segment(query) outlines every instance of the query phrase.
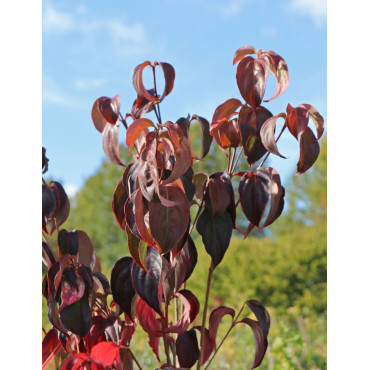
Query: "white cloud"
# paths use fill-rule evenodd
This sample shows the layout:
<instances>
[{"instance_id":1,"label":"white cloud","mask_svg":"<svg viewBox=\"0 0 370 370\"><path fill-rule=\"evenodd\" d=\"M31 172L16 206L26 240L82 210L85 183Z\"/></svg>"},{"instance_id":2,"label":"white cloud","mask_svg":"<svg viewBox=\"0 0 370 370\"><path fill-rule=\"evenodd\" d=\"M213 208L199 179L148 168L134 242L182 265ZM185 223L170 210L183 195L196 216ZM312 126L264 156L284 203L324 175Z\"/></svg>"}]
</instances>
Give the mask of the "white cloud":
<instances>
[{"instance_id":1,"label":"white cloud","mask_svg":"<svg viewBox=\"0 0 370 370\"><path fill-rule=\"evenodd\" d=\"M86 78L82 78L84 79L79 79L75 81L75 85L76 89L81 90L87 90L96 88L102 86L106 81L106 79L98 78L90 78L92 79Z\"/></svg>"},{"instance_id":2,"label":"white cloud","mask_svg":"<svg viewBox=\"0 0 370 370\"><path fill-rule=\"evenodd\" d=\"M73 20L73 15L66 12L58 11L52 6L50 2L46 2L43 12L43 31L46 33L54 33L52 32L61 33L65 33L70 31L74 29L75 23L74 18Z\"/></svg>"},{"instance_id":3,"label":"white cloud","mask_svg":"<svg viewBox=\"0 0 370 370\"><path fill-rule=\"evenodd\" d=\"M294 11L301 14L310 16L314 20L315 25L319 27L323 25L326 19L327 7L326 0L291 0L290 4L292 11Z\"/></svg>"},{"instance_id":4,"label":"white cloud","mask_svg":"<svg viewBox=\"0 0 370 370\"><path fill-rule=\"evenodd\" d=\"M43 31L45 35L73 33L80 34L91 39L98 38L106 34L105 44L114 43L114 47L134 47L136 51L140 51L145 52L148 47L147 36L143 23L130 23L120 17L106 19L99 17L95 18L86 6L80 6L68 12L59 9L49 0L44 3L43 16Z\"/></svg>"},{"instance_id":5,"label":"white cloud","mask_svg":"<svg viewBox=\"0 0 370 370\"><path fill-rule=\"evenodd\" d=\"M219 11L223 16L228 17L232 16L240 12L245 4L246 4L252 0L229 0L226 5L220 8Z\"/></svg>"}]
</instances>

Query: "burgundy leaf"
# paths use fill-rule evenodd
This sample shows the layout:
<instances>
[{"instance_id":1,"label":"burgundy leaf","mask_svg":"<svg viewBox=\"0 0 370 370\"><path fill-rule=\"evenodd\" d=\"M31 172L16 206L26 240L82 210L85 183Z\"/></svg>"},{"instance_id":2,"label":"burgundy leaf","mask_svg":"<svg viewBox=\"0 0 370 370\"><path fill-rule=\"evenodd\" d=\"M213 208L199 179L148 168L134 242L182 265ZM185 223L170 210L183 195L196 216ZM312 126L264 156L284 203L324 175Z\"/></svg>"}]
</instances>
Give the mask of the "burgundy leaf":
<instances>
[{"instance_id":1,"label":"burgundy leaf","mask_svg":"<svg viewBox=\"0 0 370 370\"><path fill-rule=\"evenodd\" d=\"M133 84L136 91L138 95L139 95L151 102L157 102L158 100L157 96L155 96L155 92L152 93L150 92L154 90L148 90L144 87L142 78L142 74L145 67L150 66L151 66L151 61L147 61L135 67L132 78L133 78Z\"/></svg>"},{"instance_id":2,"label":"burgundy leaf","mask_svg":"<svg viewBox=\"0 0 370 370\"><path fill-rule=\"evenodd\" d=\"M121 103L120 96L118 93L117 95L112 98L104 97L99 98L98 101L98 108L102 115L104 119L108 122L113 125L115 125L117 121L119 116L120 104Z\"/></svg>"},{"instance_id":3,"label":"burgundy leaf","mask_svg":"<svg viewBox=\"0 0 370 370\"><path fill-rule=\"evenodd\" d=\"M123 257L115 263L111 273L111 287L113 298L114 300L127 315L133 319L132 310L132 304L135 294L131 278L131 272L133 261L131 257Z\"/></svg>"},{"instance_id":4,"label":"burgundy leaf","mask_svg":"<svg viewBox=\"0 0 370 370\"><path fill-rule=\"evenodd\" d=\"M248 306L252 311L255 315L262 328L265 335L267 336L269 331L270 325L270 321L271 321L269 313L261 302L257 300L248 300L246 302Z\"/></svg>"},{"instance_id":5,"label":"burgundy leaf","mask_svg":"<svg viewBox=\"0 0 370 370\"><path fill-rule=\"evenodd\" d=\"M309 118L309 112L304 106L300 105L294 108L289 104L287 106L287 110L286 123L289 130L294 137L298 140L305 131L308 126Z\"/></svg>"},{"instance_id":6,"label":"burgundy leaf","mask_svg":"<svg viewBox=\"0 0 370 370\"><path fill-rule=\"evenodd\" d=\"M233 60L233 64L235 64L244 58L245 55L250 54L257 54L257 49L254 47L249 45L240 48L235 52Z\"/></svg>"},{"instance_id":7,"label":"burgundy leaf","mask_svg":"<svg viewBox=\"0 0 370 370\"><path fill-rule=\"evenodd\" d=\"M316 139L319 140L323 134L325 125L323 117L319 113L316 108L311 105L307 104L300 104L299 107L303 107L307 109L310 118L311 118L315 125L317 133L317 135Z\"/></svg>"},{"instance_id":8,"label":"burgundy leaf","mask_svg":"<svg viewBox=\"0 0 370 370\"><path fill-rule=\"evenodd\" d=\"M212 258L213 267L216 267L222 260L225 253L229 246L233 227L233 222L232 218L228 212L224 212L221 216L213 217L208 207L205 207L198 220L196 226L198 233L202 236L202 240L207 252Z\"/></svg>"},{"instance_id":9,"label":"burgundy leaf","mask_svg":"<svg viewBox=\"0 0 370 370\"><path fill-rule=\"evenodd\" d=\"M186 196L182 190L177 186L171 185L160 185L160 193L162 197L173 202L177 201L179 203L174 206L167 207L160 203L148 203L149 213L149 222L151 233L162 253L168 252L178 244L182 239L187 229L190 212L189 204Z\"/></svg>"},{"instance_id":10,"label":"burgundy leaf","mask_svg":"<svg viewBox=\"0 0 370 370\"><path fill-rule=\"evenodd\" d=\"M189 202L192 200L195 194L196 189L194 184L192 180L193 180L194 172L192 167L189 167L187 171L180 177L182 183L185 190L186 195Z\"/></svg>"},{"instance_id":11,"label":"burgundy leaf","mask_svg":"<svg viewBox=\"0 0 370 370\"><path fill-rule=\"evenodd\" d=\"M156 62L158 61L154 62L154 66L155 66L159 65L162 69L164 76L165 81L165 85L164 90L160 97L159 102L160 102L168 95L169 95L173 88L174 84L175 75L175 71L172 65L168 63L162 62Z\"/></svg>"},{"instance_id":12,"label":"burgundy leaf","mask_svg":"<svg viewBox=\"0 0 370 370\"><path fill-rule=\"evenodd\" d=\"M52 328L52 329L48 331L43 339L42 344L42 359L43 365L53 353L54 357L58 351L63 348L62 347L60 341L58 337L58 331L54 328Z\"/></svg>"},{"instance_id":13,"label":"burgundy leaf","mask_svg":"<svg viewBox=\"0 0 370 370\"><path fill-rule=\"evenodd\" d=\"M89 356L85 353L76 353L71 355L63 361L62 366L61 364L60 370L73 370L82 369L85 367L84 365L90 364L90 360ZM104 370L104 366L101 366L101 369Z\"/></svg>"},{"instance_id":14,"label":"burgundy leaf","mask_svg":"<svg viewBox=\"0 0 370 370\"><path fill-rule=\"evenodd\" d=\"M297 170L296 175L302 174L312 167L318 157L320 150L319 144L312 131L308 126L300 137L300 155L299 160L297 164Z\"/></svg>"},{"instance_id":15,"label":"burgundy leaf","mask_svg":"<svg viewBox=\"0 0 370 370\"><path fill-rule=\"evenodd\" d=\"M181 128L185 137L189 138L190 121L193 119L196 119L194 115L190 120L190 116L188 113L188 115L186 118L182 117L177 120L176 122Z\"/></svg>"},{"instance_id":16,"label":"burgundy leaf","mask_svg":"<svg viewBox=\"0 0 370 370\"><path fill-rule=\"evenodd\" d=\"M175 154L175 164L170 175L167 179L162 182L163 185L168 184L174 181L182 176L188 169L191 165L192 161L191 148L189 141L183 134L181 128L177 125L171 122L166 122L163 126L167 128L170 140L174 148Z\"/></svg>"},{"instance_id":17,"label":"burgundy leaf","mask_svg":"<svg viewBox=\"0 0 370 370\"><path fill-rule=\"evenodd\" d=\"M133 259L139 266L140 267L147 271L147 267L145 265L146 248L141 244L141 240L134 235L128 227L126 230L127 238L127 242L128 248Z\"/></svg>"},{"instance_id":18,"label":"burgundy leaf","mask_svg":"<svg viewBox=\"0 0 370 370\"><path fill-rule=\"evenodd\" d=\"M267 59L261 58L255 59L250 57L246 57L238 64L236 77L239 90L242 96L249 105L253 107L258 107L261 103L265 92L266 84L269 72L269 65Z\"/></svg>"},{"instance_id":19,"label":"burgundy leaf","mask_svg":"<svg viewBox=\"0 0 370 370\"><path fill-rule=\"evenodd\" d=\"M61 321L66 328L73 333L81 336L85 336L89 331L92 324L92 313L89 302L89 290L85 288L85 293L83 298L70 305L66 306L60 313Z\"/></svg>"},{"instance_id":20,"label":"burgundy leaf","mask_svg":"<svg viewBox=\"0 0 370 370\"><path fill-rule=\"evenodd\" d=\"M53 215L55 211L56 203L53 191L51 189L47 184L43 184L42 187L42 227L45 232L46 230L46 225L49 218Z\"/></svg>"},{"instance_id":21,"label":"burgundy leaf","mask_svg":"<svg viewBox=\"0 0 370 370\"><path fill-rule=\"evenodd\" d=\"M147 143L141 153L139 158L138 163L137 171L138 181L142 194L149 202L153 201L154 194L159 192L159 182L158 169L156 157L157 149L157 141L155 138L148 143Z\"/></svg>"},{"instance_id":22,"label":"burgundy leaf","mask_svg":"<svg viewBox=\"0 0 370 370\"><path fill-rule=\"evenodd\" d=\"M239 121L240 131L242 139L242 143L244 151L244 154L251 168L255 162L261 158L266 152L266 150L262 143L260 135L260 131L262 127L264 122L271 117L272 117L272 113L262 106L255 108L248 107L246 104L241 109L239 113Z\"/></svg>"},{"instance_id":23,"label":"burgundy leaf","mask_svg":"<svg viewBox=\"0 0 370 370\"><path fill-rule=\"evenodd\" d=\"M114 163L120 165L125 166L121 160L119 144L119 122L114 125L106 125L102 133L102 137L103 149L109 160Z\"/></svg>"},{"instance_id":24,"label":"burgundy leaf","mask_svg":"<svg viewBox=\"0 0 370 370\"><path fill-rule=\"evenodd\" d=\"M178 333L178 334L186 332L191 322L193 322L199 312L199 302L197 298L188 290L182 290L174 295L178 297L181 301L183 305L183 311L181 316L177 322L173 325L166 329L165 331L171 333Z\"/></svg>"},{"instance_id":25,"label":"burgundy leaf","mask_svg":"<svg viewBox=\"0 0 370 370\"><path fill-rule=\"evenodd\" d=\"M158 362L160 362L159 353L159 339L163 334L162 330L162 326L160 320L156 318L155 311L143 300L139 298L137 303L136 310L136 314L141 326L149 335L148 341L150 346L155 354L157 358Z\"/></svg>"},{"instance_id":26,"label":"burgundy leaf","mask_svg":"<svg viewBox=\"0 0 370 370\"><path fill-rule=\"evenodd\" d=\"M210 331L206 328L205 327L204 334L203 351L201 363L201 366L209 359L213 351L213 347L209 332ZM201 326L195 326L194 329L197 329L201 334Z\"/></svg>"},{"instance_id":27,"label":"burgundy leaf","mask_svg":"<svg viewBox=\"0 0 370 370\"><path fill-rule=\"evenodd\" d=\"M42 147L42 174L46 173L48 169L48 164L49 160L46 156L46 148Z\"/></svg>"},{"instance_id":28,"label":"burgundy leaf","mask_svg":"<svg viewBox=\"0 0 370 370\"><path fill-rule=\"evenodd\" d=\"M217 107L213 115L212 122L219 121L223 119L229 120L233 114L238 108L242 106L242 104L239 99L231 98L233 99L229 99Z\"/></svg>"},{"instance_id":29,"label":"burgundy leaf","mask_svg":"<svg viewBox=\"0 0 370 370\"><path fill-rule=\"evenodd\" d=\"M232 147L235 148L239 146L241 142L241 138L238 121L235 119L228 121L224 120L216 121L212 123L210 128L210 132L219 146L224 149Z\"/></svg>"},{"instance_id":30,"label":"burgundy leaf","mask_svg":"<svg viewBox=\"0 0 370 370\"><path fill-rule=\"evenodd\" d=\"M59 252L61 256L68 254L72 255L77 256L79 248L79 236L77 230L72 230L74 231L69 232L65 229L63 229L59 231L57 240Z\"/></svg>"},{"instance_id":31,"label":"burgundy leaf","mask_svg":"<svg viewBox=\"0 0 370 370\"><path fill-rule=\"evenodd\" d=\"M176 351L180 366L184 368L191 368L197 361L199 357L199 353L198 342L196 335L195 329L193 328L183 333L179 334L176 341Z\"/></svg>"},{"instance_id":32,"label":"burgundy leaf","mask_svg":"<svg viewBox=\"0 0 370 370\"><path fill-rule=\"evenodd\" d=\"M49 268L54 264L56 263L56 258L53 251L52 250L46 242L42 242L42 253L45 260L47 264L48 269Z\"/></svg>"},{"instance_id":33,"label":"burgundy leaf","mask_svg":"<svg viewBox=\"0 0 370 370\"><path fill-rule=\"evenodd\" d=\"M222 318L226 315L230 315L233 319L235 315L235 310L231 308L223 306L220 306L212 311L209 317L209 334L212 344L213 348L216 349L217 347L216 342L216 338L219 324Z\"/></svg>"},{"instance_id":34,"label":"burgundy leaf","mask_svg":"<svg viewBox=\"0 0 370 370\"><path fill-rule=\"evenodd\" d=\"M161 276L159 282L159 292L163 290L164 301L166 305L169 304L170 299L172 298L172 293L173 295L175 281L174 280L174 272L169 261L163 256L162 257L162 261Z\"/></svg>"},{"instance_id":35,"label":"burgundy leaf","mask_svg":"<svg viewBox=\"0 0 370 370\"><path fill-rule=\"evenodd\" d=\"M51 181L49 186L52 191L54 195L55 201L55 207L54 212L49 218L46 224L46 229L49 235L53 234L57 227L56 225L61 226L65 222L68 217L70 209L70 203L67 195L63 187L60 183L55 181Z\"/></svg>"},{"instance_id":36,"label":"burgundy leaf","mask_svg":"<svg viewBox=\"0 0 370 370\"><path fill-rule=\"evenodd\" d=\"M266 227L276 220L281 214L283 210L284 206L284 202L285 190L280 181L280 177L278 173L275 169L268 167L263 168L269 175L271 180L270 199L270 207L267 214L265 221L263 223L262 228Z\"/></svg>"},{"instance_id":37,"label":"burgundy leaf","mask_svg":"<svg viewBox=\"0 0 370 370\"><path fill-rule=\"evenodd\" d=\"M143 118L145 114L151 112L154 108L154 103L139 95L137 95L137 100L136 98L134 102L131 110L131 114L135 119L142 118ZM154 96L155 93L154 89L151 89L148 91L150 95Z\"/></svg>"},{"instance_id":38,"label":"burgundy leaf","mask_svg":"<svg viewBox=\"0 0 370 370\"><path fill-rule=\"evenodd\" d=\"M100 98L99 98L97 99L96 99L93 105L91 113L92 120L96 129L101 133L102 133L108 121L104 118L99 108L99 104Z\"/></svg>"},{"instance_id":39,"label":"burgundy leaf","mask_svg":"<svg viewBox=\"0 0 370 370\"><path fill-rule=\"evenodd\" d=\"M133 210L134 214L135 224L140 237L142 240L150 245L154 245L155 243L153 236L153 232L150 226L150 214L148 209L146 205L145 199L143 199L142 193L139 188L134 197L134 206Z\"/></svg>"},{"instance_id":40,"label":"burgundy leaf","mask_svg":"<svg viewBox=\"0 0 370 370\"><path fill-rule=\"evenodd\" d=\"M159 283L161 275L162 265L162 260L159 252L153 247L148 247L147 252L146 261L146 265L148 268L148 272L141 268L135 263L132 264L131 277L133 286L135 290L142 299L159 314L163 317L162 306L162 293L159 289Z\"/></svg>"},{"instance_id":41,"label":"burgundy leaf","mask_svg":"<svg viewBox=\"0 0 370 370\"><path fill-rule=\"evenodd\" d=\"M193 240L190 235L189 235L184 246L174 259L173 258L172 265L174 270L175 284L175 291L178 291L183 283L190 277L196 265L198 256L196 247Z\"/></svg>"},{"instance_id":42,"label":"burgundy leaf","mask_svg":"<svg viewBox=\"0 0 370 370\"><path fill-rule=\"evenodd\" d=\"M139 136L142 131L150 127L155 127L154 123L150 120L146 118L139 118L132 122L128 128L126 134L126 143L130 150L131 150Z\"/></svg>"},{"instance_id":43,"label":"burgundy leaf","mask_svg":"<svg viewBox=\"0 0 370 370\"><path fill-rule=\"evenodd\" d=\"M263 216L269 201L271 190L271 180L268 174L262 169L257 169L257 171L252 173L246 172L240 181L239 188L240 202L243 212L249 221L254 225L258 227Z\"/></svg>"},{"instance_id":44,"label":"burgundy leaf","mask_svg":"<svg viewBox=\"0 0 370 370\"><path fill-rule=\"evenodd\" d=\"M114 193L111 205L116 220L119 226L123 229L125 229L126 225L124 209L125 204L128 197L127 192L126 186L125 186L123 181L121 180L120 180L117 185ZM125 173L131 168L132 164L130 164L126 169Z\"/></svg>"},{"instance_id":45,"label":"burgundy leaf","mask_svg":"<svg viewBox=\"0 0 370 370\"><path fill-rule=\"evenodd\" d=\"M193 115L192 117L192 121L195 120L199 122L200 122L201 128L201 139L202 137L201 146L201 153L199 159L200 160L202 160L208 153L209 152L213 137L210 133L209 128L210 130L210 125L208 121L204 118L197 115ZM188 137L187 135L184 136Z\"/></svg>"},{"instance_id":46,"label":"burgundy leaf","mask_svg":"<svg viewBox=\"0 0 370 370\"><path fill-rule=\"evenodd\" d=\"M284 93L287 88L289 84L289 74L288 70L287 65L284 59L273 51L267 51L262 54L267 57L269 61L269 68L271 73L275 78L277 82L276 90L271 98L263 101L268 102Z\"/></svg>"},{"instance_id":47,"label":"burgundy leaf","mask_svg":"<svg viewBox=\"0 0 370 370\"><path fill-rule=\"evenodd\" d=\"M261 363L263 359L267 349L268 344L266 335L264 333L262 327L259 322L256 321L248 318L244 318L243 320L237 322L236 324L242 323L246 324L250 326L253 332L255 341L255 355L253 364L251 368L252 369L258 367Z\"/></svg>"},{"instance_id":48,"label":"burgundy leaf","mask_svg":"<svg viewBox=\"0 0 370 370\"><path fill-rule=\"evenodd\" d=\"M119 364L121 363L119 351L121 347L121 346L116 344L112 342L102 342L97 344L93 347L91 351L91 355L90 355L92 359L100 363L104 366L108 366L111 367L115 361Z\"/></svg>"},{"instance_id":49,"label":"burgundy leaf","mask_svg":"<svg viewBox=\"0 0 370 370\"><path fill-rule=\"evenodd\" d=\"M283 113L278 115L277 115L270 118L265 121L261 128L260 135L262 143L267 150L272 153L282 158L287 158L282 155L279 152L276 144L275 135L276 122L279 117L285 118L287 116Z\"/></svg>"},{"instance_id":50,"label":"burgundy leaf","mask_svg":"<svg viewBox=\"0 0 370 370\"><path fill-rule=\"evenodd\" d=\"M61 304L57 312L57 313L61 312L64 308L71 305L80 300L84 296L85 290L85 284L83 280L79 277L77 277L76 280L76 286L72 286L68 281L62 281L61 292Z\"/></svg>"}]
</instances>

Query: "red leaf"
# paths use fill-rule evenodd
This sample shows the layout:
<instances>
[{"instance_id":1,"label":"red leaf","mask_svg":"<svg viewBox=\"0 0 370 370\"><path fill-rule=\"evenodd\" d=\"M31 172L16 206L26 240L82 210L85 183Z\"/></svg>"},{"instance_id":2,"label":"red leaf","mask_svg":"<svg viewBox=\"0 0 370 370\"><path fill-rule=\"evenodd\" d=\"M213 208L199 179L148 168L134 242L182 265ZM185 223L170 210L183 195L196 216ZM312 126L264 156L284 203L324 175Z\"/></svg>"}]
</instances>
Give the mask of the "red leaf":
<instances>
[{"instance_id":1,"label":"red leaf","mask_svg":"<svg viewBox=\"0 0 370 370\"><path fill-rule=\"evenodd\" d=\"M115 125L117 121L119 116L120 102L120 95L118 94L112 98L104 97L99 98L98 101L98 108L102 115L106 121L113 125Z\"/></svg>"},{"instance_id":2,"label":"red leaf","mask_svg":"<svg viewBox=\"0 0 370 370\"><path fill-rule=\"evenodd\" d=\"M228 121L225 120L212 123L210 130L211 135L213 136L220 147L224 149L232 147L235 148L239 146L241 142L241 138L238 121L235 119Z\"/></svg>"},{"instance_id":3,"label":"red leaf","mask_svg":"<svg viewBox=\"0 0 370 370\"><path fill-rule=\"evenodd\" d=\"M158 98L152 94L151 95L150 91L146 90L143 84L142 78L142 74L145 67L147 66L151 66L151 61L147 61L135 67L132 78L133 78L133 84L135 89L138 94L146 99L151 102L157 102Z\"/></svg>"},{"instance_id":4,"label":"red leaf","mask_svg":"<svg viewBox=\"0 0 370 370\"><path fill-rule=\"evenodd\" d=\"M60 356L61 352L64 352L63 348L58 337L58 331L54 328L52 328L52 329L48 331L43 339L42 344L42 360L43 364L47 361L49 362L47 363L54 362L54 357Z\"/></svg>"},{"instance_id":5,"label":"red leaf","mask_svg":"<svg viewBox=\"0 0 370 370\"><path fill-rule=\"evenodd\" d=\"M297 164L297 170L296 175L302 174L308 170L314 164L318 157L320 150L319 144L312 131L308 126L300 137L300 155L299 160Z\"/></svg>"},{"instance_id":6,"label":"red leaf","mask_svg":"<svg viewBox=\"0 0 370 370\"><path fill-rule=\"evenodd\" d=\"M92 359L99 362L104 366L112 366L115 360L119 365L121 362L119 353L119 349L123 347L112 342L102 342L97 344L93 347L91 351L91 355L90 355Z\"/></svg>"},{"instance_id":7,"label":"red leaf","mask_svg":"<svg viewBox=\"0 0 370 370\"><path fill-rule=\"evenodd\" d=\"M99 106L99 102L100 98L98 98L94 103L92 108L91 115L95 128L101 133L102 133L107 122L107 120L105 119L100 111Z\"/></svg>"},{"instance_id":8,"label":"red leaf","mask_svg":"<svg viewBox=\"0 0 370 370\"><path fill-rule=\"evenodd\" d=\"M262 143L267 150L272 153L282 158L287 158L285 157L279 153L276 143L275 138L275 134L276 122L279 117L285 118L287 116L283 113L280 114L272 117L266 120L262 126L260 131L260 135Z\"/></svg>"},{"instance_id":9,"label":"red leaf","mask_svg":"<svg viewBox=\"0 0 370 370\"><path fill-rule=\"evenodd\" d=\"M136 308L136 315L142 328L149 334L149 343L151 347L156 355L159 362L159 340L155 340L155 338L159 338L163 335L162 326L160 320L156 318L155 312L145 301L138 297Z\"/></svg>"},{"instance_id":10,"label":"red leaf","mask_svg":"<svg viewBox=\"0 0 370 370\"><path fill-rule=\"evenodd\" d=\"M189 204L186 196L182 190L177 186L171 184L166 186L162 185L160 187L160 192L163 198L167 199L172 202L177 201L177 204L173 206L167 207L160 203L149 203L149 222L151 233L162 253L167 252L176 246L182 239L188 227L190 212Z\"/></svg>"},{"instance_id":11,"label":"red leaf","mask_svg":"<svg viewBox=\"0 0 370 370\"><path fill-rule=\"evenodd\" d=\"M203 365L210 357L213 351L213 347L209 332L209 331L206 327L204 333L203 351L201 365ZM201 334L201 326L195 326L194 329L197 329Z\"/></svg>"},{"instance_id":12,"label":"red leaf","mask_svg":"<svg viewBox=\"0 0 370 370\"><path fill-rule=\"evenodd\" d=\"M287 110L286 123L289 130L294 137L298 140L308 126L309 119L309 115L308 111L304 106L300 105L294 108L288 103Z\"/></svg>"},{"instance_id":13,"label":"red leaf","mask_svg":"<svg viewBox=\"0 0 370 370\"><path fill-rule=\"evenodd\" d=\"M116 164L120 165L125 166L121 160L119 144L119 122L115 125L105 125L102 135L103 149L110 161Z\"/></svg>"},{"instance_id":14,"label":"red leaf","mask_svg":"<svg viewBox=\"0 0 370 370\"><path fill-rule=\"evenodd\" d=\"M269 65L267 60L263 58L254 59L250 57L245 57L239 64L237 68L237 73L236 75L238 87L241 94L247 103L253 107L257 107L260 106L262 100L265 92L266 84L269 72Z\"/></svg>"},{"instance_id":15,"label":"red leaf","mask_svg":"<svg viewBox=\"0 0 370 370\"><path fill-rule=\"evenodd\" d=\"M243 59L245 55L250 54L257 54L257 49L254 47L249 45L240 48L235 52L233 60L233 64L235 64L239 61Z\"/></svg>"},{"instance_id":16,"label":"red leaf","mask_svg":"<svg viewBox=\"0 0 370 370\"><path fill-rule=\"evenodd\" d=\"M138 95L134 102L131 110L131 114L135 119L142 118L143 118L146 113L151 112L154 108L154 103L139 95ZM150 89L149 92L153 96L155 92L154 89Z\"/></svg>"},{"instance_id":17,"label":"red leaf","mask_svg":"<svg viewBox=\"0 0 370 370\"><path fill-rule=\"evenodd\" d=\"M233 319L235 315L235 311L234 309L223 306L222 306L213 310L210 315L209 320L209 334L212 344L213 348L215 349L217 348L216 341L217 332L219 324L222 318L226 315L230 315Z\"/></svg>"},{"instance_id":18,"label":"red leaf","mask_svg":"<svg viewBox=\"0 0 370 370\"><path fill-rule=\"evenodd\" d=\"M267 337L264 333L261 324L256 321L248 318L244 318L243 320L237 322L236 324L242 323L246 324L250 326L253 332L255 341L255 355L253 364L251 368L252 369L258 367L261 363L263 359L268 346Z\"/></svg>"},{"instance_id":19,"label":"red leaf","mask_svg":"<svg viewBox=\"0 0 370 370\"><path fill-rule=\"evenodd\" d=\"M172 65L168 63L162 62L156 62L158 61L154 62L154 66L158 65L162 68L164 76L165 81L165 85L164 90L160 97L159 102L160 102L168 95L169 95L173 88L174 84L175 75L175 71Z\"/></svg>"},{"instance_id":20,"label":"red leaf","mask_svg":"<svg viewBox=\"0 0 370 370\"><path fill-rule=\"evenodd\" d=\"M170 140L174 148L175 160L175 164L170 175L167 179L162 182L163 185L169 184L182 176L188 169L191 165L192 160L191 151L191 147L188 139L184 136L181 128L177 125L171 122L166 122L163 126L167 128Z\"/></svg>"},{"instance_id":21,"label":"red leaf","mask_svg":"<svg viewBox=\"0 0 370 370\"><path fill-rule=\"evenodd\" d=\"M155 127L154 123L150 120L146 118L139 118L132 122L128 128L126 134L126 143L130 150L131 150L135 143L135 142L139 137L141 132L146 129L150 127Z\"/></svg>"},{"instance_id":22,"label":"red leaf","mask_svg":"<svg viewBox=\"0 0 370 370\"><path fill-rule=\"evenodd\" d=\"M271 73L275 78L277 82L276 90L271 98L263 101L268 102L284 93L287 88L289 84L289 74L288 70L287 65L284 59L273 51L267 51L262 54L268 57L269 63L269 68Z\"/></svg>"},{"instance_id":23,"label":"red leaf","mask_svg":"<svg viewBox=\"0 0 370 370\"><path fill-rule=\"evenodd\" d=\"M60 370L75 370L82 369L84 368L83 364L88 364L90 359L88 355L85 353L75 353L64 360L60 368ZM45 366L43 366L43 370L45 370L49 368ZM100 368L103 369L103 367Z\"/></svg>"},{"instance_id":24,"label":"red leaf","mask_svg":"<svg viewBox=\"0 0 370 370\"><path fill-rule=\"evenodd\" d=\"M229 99L217 107L213 115L212 122L218 121L224 119L229 120L234 112L243 104L240 101L240 100L232 98L233 99Z\"/></svg>"}]
</instances>

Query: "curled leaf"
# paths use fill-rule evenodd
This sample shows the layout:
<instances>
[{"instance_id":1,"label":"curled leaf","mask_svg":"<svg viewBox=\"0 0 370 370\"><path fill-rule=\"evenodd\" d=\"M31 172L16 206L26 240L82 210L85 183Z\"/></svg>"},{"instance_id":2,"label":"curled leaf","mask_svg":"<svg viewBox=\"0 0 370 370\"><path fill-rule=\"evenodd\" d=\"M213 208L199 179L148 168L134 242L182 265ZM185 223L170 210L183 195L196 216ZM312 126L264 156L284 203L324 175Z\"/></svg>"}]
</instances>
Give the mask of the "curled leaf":
<instances>
[{"instance_id":1,"label":"curled leaf","mask_svg":"<svg viewBox=\"0 0 370 370\"><path fill-rule=\"evenodd\" d=\"M282 155L279 152L276 144L275 135L276 122L279 117L285 118L287 116L283 113L278 115L271 117L265 121L261 128L260 133L261 140L264 147L270 152L282 158L287 158Z\"/></svg>"},{"instance_id":2,"label":"curled leaf","mask_svg":"<svg viewBox=\"0 0 370 370\"><path fill-rule=\"evenodd\" d=\"M158 100L156 96L155 95L154 90L148 90L144 87L142 78L142 74L145 67L150 66L151 66L151 62L149 61L145 61L147 62L142 63L135 67L132 77L134 87L138 95L146 99L151 102L157 102ZM153 93L150 92L153 91Z\"/></svg>"},{"instance_id":3,"label":"curled leaf","mask_svg":"<svg viewBox=\"0 0 370 370\"><path fill-rule=\"evenodd\" d=\"M130 150L134 146L135 142L139 137L142 131L150 127L156 128L155 127L154 123L150 120L146 118L140 118L133 121L128 128L126 134L126 143Z\"/></svg>"},{"instance_id":4,"label":"curled leaf","mask_svg":"<svg viewBox=\"0 0 370 370\"><path fill-rule=\"evenodd\" d=\"M175 71L172 65L168 63L162 62L157 62L157 61L152 65L157 66L157 65L161 67L163 72L165 81L165 85L164 90L160 96L159 102L160 102L168 95L169 95L173 88L174 84L175 75Z\"/></svg>"},{"instance_id":5,"label":"curled leaf","mask_svg":"<svg viewBox=\"0 0 370 370\"><path fill-rule=\"evenodd\" d=\"M105 125L102 134L102 139L103 149L109 160L114 163L123 166L125 166L121 160L119 142L119 122L114 125Z\"/></svg>"},{"instance_id":6,"label":"curled leaf","mask_svg":"<svg viewBox=\"0 0 370 370\"><path fill-rule=\"evenodd\" d=\"M302 174L308 170L314 164L318 157L320 150L320 146L311 129L308 126L300 137L300 155L299 160L297 164L297 170L296 175Z\"/></svg>"},{"instance_id":7,"label":"curled leaf","mask_svg":"<svg viewBox=\"0 0 370 370\"><path fill-rule=\"evenodd\" d=\"M233 64L235 64L244 58L245 55L252 54L257 54L257 49L254 47L249 45L239 48L235 53L233 59Z\"/></svg>"},{"instance_id":8,"label":"curled leaf","mask_svg":"<svg viewBox=\"0 0 370 370\"><path fill-rule=\"evenodd\" d=\"M235 310L231 308L223 306L220 306L212 311L209 317L209 334L212 344L213 348L216 350L217 347L216 342L216 338L219 324L222 318L226 315L230 315L233 319L235 315Z\"/></svg>"}]
</instances>

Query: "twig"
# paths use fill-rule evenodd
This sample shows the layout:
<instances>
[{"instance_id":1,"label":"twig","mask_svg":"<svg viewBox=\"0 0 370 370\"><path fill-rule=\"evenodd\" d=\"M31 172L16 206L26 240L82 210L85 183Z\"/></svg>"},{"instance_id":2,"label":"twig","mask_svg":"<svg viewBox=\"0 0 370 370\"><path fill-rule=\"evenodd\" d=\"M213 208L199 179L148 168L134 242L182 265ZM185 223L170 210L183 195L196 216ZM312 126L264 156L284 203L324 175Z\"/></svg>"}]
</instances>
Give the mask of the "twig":
<instances>
[{"instance_id":1,"label":"twig","mask_svg":"<svg viewBox=\"0 0 370 370\"><path fill-rule=\"evenodd\" d=\"M214 269L213 263L211 260L208 276L206 292L205 301L203 310L203 314L201 330L200 347L200 352L198 360L197 367L198 370L200 369L203 357L204 347L204 342L205 326L207 314L208 305L208 301L211 285L212 276Z\"/></svg>"},{"instance_id":2,"label":"twig","mask_svg":"<svg viewBox=\"0 0 370 370\"><path fill-rule=\"evenodd\" d=\"M160 125L161 123L162 125L161 115L160 111L159 102L157 105L158 113L158 115L155 109L156 104L155 106L154 104L154 110L156 115ZM156 96L158 96L156 82L155 70L155 66L152 66L153 77L154 81L154 88Z\"/></svg>"},{"instance_id":3,"label":"twig","mask_svg":"<svg viewBox=\"0 0 370 370\"><path fill-rule=\"evenodd\" d=\"M133 358L133 359L140 370L143 370L138 361L133 353L129 347L128 350Z\"/></svg>"},{"instance_id":4,"label":"twig","mask_svg":"<svg viewBox=\"0 0 370 370\"><path fill-rule=\"evenodd\" d=\"M243 149L242 147L238 154L237 158L234 164L234 165L231 170L231 174L233 174L236 168L238 162L240 158L242 151L243 153ZM236 152L236 149L235 150Z\"/></svg>"},{"instance_id":5,"label":"twig","mask_svg":"<svg viewBox=\"0 0 370 370\"><path fill-rule=\"evenodd\" d=\"M196 215L192 225L191 226L189 230L189 237L199 217L202 210L203 210L203 205L204 201L202 198L202 201L199 207Z\"/></svg>"}]
</instances>

